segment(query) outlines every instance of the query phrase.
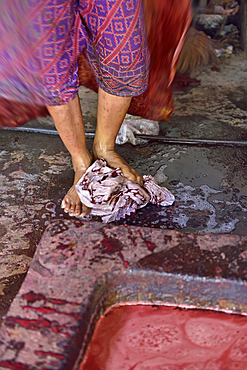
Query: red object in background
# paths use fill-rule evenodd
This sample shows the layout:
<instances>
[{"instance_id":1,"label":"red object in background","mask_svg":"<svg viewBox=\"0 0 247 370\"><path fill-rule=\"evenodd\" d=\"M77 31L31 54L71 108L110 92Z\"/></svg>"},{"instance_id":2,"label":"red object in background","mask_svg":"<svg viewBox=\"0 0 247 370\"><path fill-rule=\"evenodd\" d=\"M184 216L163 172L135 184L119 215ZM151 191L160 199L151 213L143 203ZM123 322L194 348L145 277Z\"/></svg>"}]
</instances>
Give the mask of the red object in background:
<instances>
[{"instance_id":1,"label":"red object in background","mask_svg":"<svg viewBox=\"0 0 247 370\"><path fill-rule=\"evenodd\" d=\"M172 94L172 84L176 71L177 62L182 48L185 36L191 21L191 0L144 0L145 15L147 31L147 38L149 49L151 56L148 87L145 93L132 99L128 113L148 119L155 120L167 120L173 111ZM88 63L84 55L80 55L79 60L79 74L80 84L97 92L98 88L96 81Z\"/></svg>"},{"instance_id":2,"label":"red object in background","mask_svg":"<svg viewBox=\"0 0 247 370\"><path fill-rule=\"evenodd\" d=\"M47 109L45 106L41 106L29 104L26 104L18 102L5 99L0 97L0 128L4 126L11 127L15 127L23 125L34 118L46 116L49 114Z\"/></svg>"},{"instance_id":3,"label":"red object in background","mask_svg":"<svg viewBox=\"0 0 247 370\"><path fill-rule=\"evenodd\" d=\"M236 369L243 370L247 369L247 317L210 311L196 310L186 310L162 306L142 306L125 306L112 308L99 320L85 356L79 370L213 370L231 370Z\"/></svg>"},{"instance_id":4,"label":"red object in background","mask_svg":"<svg viewBox=\"0 0 247 370\"><path fill-rule=\"evenodd\" d=\"M151 57L149 80L147 91L142 95L133 98L128 112L131 114L154 120L167 120L173 110L172 97L172 84L176 70L177 61L182 47L185 36L191 21L191 0L144 0L148 40ZM46 116L48 113L47 108L13 101L0 98L0 126L8 126L13 127L20 126L32 119L41 116ZM80 84L97 92L98 87L93 74L86 59L80 54L79 61L79 74Z\"/></svg>"}]
</instances>

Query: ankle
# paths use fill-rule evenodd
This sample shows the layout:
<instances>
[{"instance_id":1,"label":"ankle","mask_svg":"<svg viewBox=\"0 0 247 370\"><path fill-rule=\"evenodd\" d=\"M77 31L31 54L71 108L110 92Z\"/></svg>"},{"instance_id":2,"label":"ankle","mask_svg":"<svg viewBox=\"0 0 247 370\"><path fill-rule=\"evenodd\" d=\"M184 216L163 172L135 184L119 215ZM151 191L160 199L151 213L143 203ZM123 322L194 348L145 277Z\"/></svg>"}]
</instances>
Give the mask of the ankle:
<instances>
[{"instance_id":1,"label":"ankle","mask_svg":"<svg viewBox=\"0 0 247 370\"><path fill-rule=\"evenodd\" d=\"M111 144L107 143L104 143L96 141L93 145L93 154L97 154L99 157L99 155L103 155L110 152L115 151L115 143Z\"/></svg>"},{"instance_id":2,"label":"ankle","mask_svg":"<svg viewBox=\"0 0 247 370\"><path fill-rule=\"evenodd\" d=\"M83 156L73 157L72 156L72 161L74 172L82 171L86 171L91 164L92 162L92 157L88 151L85 151L85 153L83 153Z\"/></svg>"}]
</instances>

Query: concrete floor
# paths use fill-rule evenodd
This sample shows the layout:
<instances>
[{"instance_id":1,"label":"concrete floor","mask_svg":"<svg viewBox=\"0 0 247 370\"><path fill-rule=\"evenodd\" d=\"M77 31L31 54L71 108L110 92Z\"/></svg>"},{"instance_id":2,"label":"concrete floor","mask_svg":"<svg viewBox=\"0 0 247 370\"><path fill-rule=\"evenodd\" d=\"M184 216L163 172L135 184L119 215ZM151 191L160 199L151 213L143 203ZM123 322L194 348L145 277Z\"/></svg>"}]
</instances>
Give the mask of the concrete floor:
<instances>
[{"instance_id":1,"label":"concrete floor","mask_svg":"<svg viewBox=\"0 0 247 370\"><path fill-rule=\"evenodd\" d=\"M190 146L168 145L158 142L140 144L135 147L130 144L117 147L117 151L134 167L142 174L152 174L160 185L165 186L175 194L176 202L172 207L164 208L149 205L133 216L116 224L123 224L165 229L172 229L187 233L203 234L212 233L225 233L243 235L247 235L247 148L217 146L213 147L204 146L200 147ZM72 182L73 173L69 156L59 137L40 134L2 131L0 141L0 159L1 163L0 186L1 197L0 246L1 261L0 270L0 317L5 315L26 274L37 245L46 227L52 219L64 219L68 218L60 209L61 200ZM169 136L241 140L247 140L247 115L246 86L247 78L246 55L241 54L222 61L219 72L211 71L210 67L204 68L195 75L202 82L199 86L174 95L175 111L169 123L160 122L160 134ZM96 94L82 89L80 93L87 132L93 132L96 121ZM49 120L40 120L28 124L33 127L54 128ZM92 139L88 139L89 149L92 144Z\"/></svg>"},{"instance_id":2,"label":"concrete floor","mask_svg":"<svg viewBox=\"0 0 247 370\"><path fill-rule=\"evenodd\" d=\"M218 370L247 369L247 357L246 353L247 341L246 333L247 327L247 236L223 234L211 234L203 235L187 234L172 230L100 223L73 219L69 220L61 219L51 221L43 234L26 277L3 321L0 330L0 369L53 370L78 370L95 327L101 315L108 314L114 307L123 306L147 305L158 308L162 305L169 306L181 316L185 328L184 310L195 309L220 311L228 313L228 318L216 324L212 319L202 322L208 314L203 311L198 313L202 320L197 316L193 332L200 342L200 349L192 354L190 344L189 349L180 350L178 346L184 335L176 329L176 320L165 326L160 319L158 328L150 325L148 338L158 339L161 332L165 348L169 348L169 354L173 359L171 370L176 370L181 359L179 369ZM159 352L160 348L155 347L158 352L152 356L152 362L148 367L139 365L143 369L163 369L170 357ZM232 314L241 314L235 319L241 321L241 328L237 329L230 325L230 333L235 336L228 351L225 346L229 339L223 332L225 327L224 322L228 324L234 319ZM103 369L101 348L97 347L95 354ZM130 370L130 366L121 361L118 368ZM137 338L143 337L143 328L139 325ZM225 353L220 359L217 353L220 347ZM158 356L160 362L159 367L155 368L155 360ZM112 343L119 343L114 335L110 338ZM103 335L100 343L105 343L107 335ZM215 348L212 354L208 352L209 346ZM152 353L152 345L144 352ZM206 358L200 357L206 349ZM110 335L111 325L106 332ZM174 341L174 331L178 340ZM124 360L129 359L129 351ZM129 335L134 334L131 328ZM196 364L190 363L197 360Z\"/></svg>"}]
</instances>

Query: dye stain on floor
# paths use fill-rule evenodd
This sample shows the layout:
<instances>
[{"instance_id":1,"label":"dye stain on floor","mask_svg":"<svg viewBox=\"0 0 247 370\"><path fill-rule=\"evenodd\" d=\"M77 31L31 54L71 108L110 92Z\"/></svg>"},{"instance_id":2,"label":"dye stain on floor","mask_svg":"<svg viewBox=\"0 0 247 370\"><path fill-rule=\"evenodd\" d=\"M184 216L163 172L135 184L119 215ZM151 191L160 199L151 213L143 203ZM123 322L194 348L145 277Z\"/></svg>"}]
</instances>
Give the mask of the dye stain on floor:
<instances>
[{"instance_id":1,"label":"dye stain on floor","mask_svg":"<svg viewBox=\"0 0 247 370\"><path fill-rule=\"evenodd\" d=\"M160 208L150 205L140 210L137 214L117 223L119 226L124 224L164 229L174 229L186 233L204 234L211 233L246 235L247 225L247 147L195 147L168 145L158 142L149 142L135 147L129 144L117 148L118 153L143 175L149 173L154 176L159 185L166 187L174 193L176 201L171 208ZM69 155L59 138L51 135L2 131L0 139L0 255L2 263L0 267L0 320L6 313L25 276L39 241L46 227L54 218L63 220L69 217L60 210L61 201L73 182L73 172ZM221 61L219 71L212 71L210 65L199 71L194 77L200 80L200 85L174 96L174 112L169 122L160 122L160 135L188 138L247 140L246 111L246 90L247 74L245 53L239 53ZM86 130L90 133L94 131L96 124L97 95L86 89L80 89L80 97ZM45 129L55 128L50 118L30 122L27 126ZM232 262L230 268L238 269ZM234 261L234 255L229 260Z\"/></svg>"},{"instance_id":2,"label":"dye stain on floor","mask_svg":"<svg viewBox=\"0 0 247 370\"><path fill-rule=\"evenodd\" d=\"M217 312L198 310L184 310L161 306L124 306L113 308L100 319L97 325L80 370L160 370L247 370L247 318L243 316L225 314Z\"/></svg>"}]
</instances>

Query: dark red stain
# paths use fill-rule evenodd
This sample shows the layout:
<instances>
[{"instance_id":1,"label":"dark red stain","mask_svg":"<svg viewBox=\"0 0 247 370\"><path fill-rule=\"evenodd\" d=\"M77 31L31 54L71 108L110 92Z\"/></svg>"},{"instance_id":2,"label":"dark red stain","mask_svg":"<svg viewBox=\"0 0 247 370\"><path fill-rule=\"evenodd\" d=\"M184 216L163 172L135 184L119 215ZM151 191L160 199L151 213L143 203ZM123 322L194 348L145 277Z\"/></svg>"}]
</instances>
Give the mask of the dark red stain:
<instances>
[{"instance_id":1,"label":"dark red stain","mask_svg":"<svg viewBox=\"0 0 247 370\"><path fill-rule=\"evenodd\" d=\"M137 246L136 239L136 237L131 235L134 235L133 234L131 230L129 229L128 228L128 232L130 235L128 235L128 239L131 240L134 246Z\"/></svg>"},{"instance_id":2,"label":"dark red stain","mask_svg":"<svg viewBox=\"0 0 247 370\"><path fill-rule=\"evenodd\" d=\"M138 230L138 232L141 237L143 241L146 245L149 251L153 252L156 247L157 246L153 243L143 238L141 231L142 230Z\"/></svg>"},{"instance_id":3,"label":"dark red stain","mask_svg":"<svg viewBox=\"0 0 247 370\"><path fill-rule=\"evenodd\" d=\"M102 239L100 248L102 253L105 254L113 255L113 254L117 253L124 263L125 268L127 268L129 264L129 262L124 260L124 257L121 251L124 247L124 246L118 239L114 238L110 238L105 236L103 240Z\"/></svg>"},{"instance_id":4,"label":"dark red stain","mask_svg":"<svg viewBox=\"0 0 247 370\"><path fill-rule=\"evenodd\" d=\"M64 300L49 298L48 301L54 304L61 305L69 304L73 306L81 305L79 303L75 302L69 302L65 300Z\"/></svg>"},{"instance_id":5,"label":"dark red stain","mask_svg":"<svg viewBox=\"0 0 247 370\"><path fill-rule=\"evenodd\" d=\"M46 297L45 296L41 294L37 294L32 291L28 293L22 295L22 299L23 298L28 301L28 302L33 303L40 300L46 300Z\"/></svg>"},{"instance_id":6,"label":"dark red stain","mask_svg":"<svg viewBox=\"0 0 247 370\"><path fill-rule=\"evenodd\" d=\"M39 330L43 328L48 328L54 332L62 335L68 338L71 336L63 330L66 328L60 326L56 322L41 318L35 319L29 319L17 317L7 317L6 322L5 320L5 325L9 327L14 328L16 324L17 324L30 330ZM48 302L58 305L64 305L68 304L74 306L78 306L80 303L72 302L67 302L69 301L53 298L47 298L41 294L37 294L32 291L29 292L24 294L23 293L22 298L25 299L29 304L33 304L37 301L43 301L44 304ZM32 310L44 314L49 314L56 313L73 317L77 320L81 320L81 316L72 312L64 312L60 311L55 308L47 307L35 307L28 305L22 307L23 309Z\"/></svg>"},{"instance_id":7,"label":"dark red stain","mask_svg":"<svg viewBox=\"0 0 247 370\"><path fill-rule=\"evenodd\" d=\"M80 228L80 227L84 226L84 222L80 220L73 220L73 222L76 227L76 228Z\"/></svg>"},{"instance_id":8,"label":"dark red stain","mask_svg":"<svg viewBox=\"0 0 247 370\"><path fill-rule=\"evenodd\" d=\"M63 250L61 251L65 250L69 251L74 252L74 250L76 246L77 245L73 242L71 242L67 244L59 243L56 248L58 250Z\"/></svg>"},{"instance_id":9,"label":"dark red stain","mask_svg":"<svg viewBox=\"0 0 247 370\"><path fill-rule=\"evenodd\" d=\"M46 209L49 210L54 208L54 205L52 204L48 204L47 206L46 204Z\"/></svg>"},{"instance_id":10,"label":"dark red stain","mask_svg":"<svg viewBox=\"0 0 247 370\"><path fill-rule=\"evenodd\" d=\"M70 338L70 335L69 334L64 332L64 327L56 326L57 325L51 327L51 328L53 332L63 335L68 338ZM62 329L63 329L62 331L61 329Z\"/></svg>"},{"instance_id":11,"label":"dark red stain","mask_svg":"<svg viewBox=\"0 0 247 370\"><path fill-rule=\"evenodd\" d=\"M164 237L164 243L167 244L169 242L171 242L172 238L171 236L165 234Z\"/></svg>"},{"instance_id":12,"label":"dark red stain","mask_svg":"<svg viewBox=\"0 0 247 370\"><path fill-rule=\"evenodd\" d=\"M245 279L245 272L247 268L247 262L241 255L247 248L247 243L240 244L238 248L226 245L219 248L219 250L206 250L202 249L196 244L194 240L188 240L185 242L181 241L179 244L165 251L153 253L141 259L137 263L137 267L143 269L159 271L159 272L163 271L169 273L178 273L192 275L213 277L220 276L224 278Z\"/></svg>"},{"instance_id":13,"label":"dark red stain","mask_svg":"<svg viewBox=\"0 0 247 370\"><path fill-rule=\"evenodd\" d=\"M37 311L35 312L40 312L45 314L50 313L58 313L58 311L56 309L47 307L36 307L26 306L22 306L23 309L29 309Z\"/></svg>"},{"instance_id":14,"label":"dark red stain","mask_svg":"<svg viewBox=\"0 0 247 370\"><path fill-rule=\"evenodd\" d=\"M188 310L162 306L138 306L125 306L113 308L99 320L79 370L99 370L103 369L114 370L121 368L123 370L141 370L166 369L173 370L206 369L221 370L232 369L247 370L247 317L200 310Z\"/></svg>"},{"instance_id":15,"label":"dark red stain","mask_svg":"<svg viewBox=\"0 0 247 370\"><path fill-rule=\"evenodd\" d=\"M220 68L216 66L212 66L214 67L211 67L212 72L213 71L220 72Z\"/></svg>"},{"instance_id":16,"label":"dark red stain","mask_svg":"<svg viewBox=\"0 0 247 370\"><path fill-rule=\"evenodd\" d=\"M14 349L18 352L24 348L25 346L25 342L21 342L23 341L19 342L14 340L11 340L9 343L8 348Z\"/></svg>"},{"instance_id":17,"label":"dark red stain","mask_svg":"<svg viewBox=\"0 0 247 370\"><path fill-rule=\"evenodd\" d=\"M10 361L0 361L0 366L8 369L17 370L28 370L29 368L28 366L23 364Z\"/></svg>"},{"instance_id":18,"label":"dark red stain","mask_svg":"<svg viewBox=\"0 0 247 370\"><path fill-rule=\"evenodd\" d=\"M104 237L102 241L99 244L94 247L94 249L99 249L101 253L101 254L106 255L112 256L114 259L114 255L118 255L122 260L124 263L125 268L127 268L129 263L127 260L126 262L122 253L124 246L119 240L113 237L108 237L103 229L101 229L101 233L102 233ZM98 261L103 258L100 255L93 259Z\"/></svg>"},{"instance_id":19,"label":"dark red stain","mask_svg":"<svg viewBox=\"0 0 247 370\"><path fill-rule=\"evenodd\" d=\"M146 244L148 248L152 253L156 247L157 246L153 243L149 241L144 240L144 241Z\"/></svg>"},{"instance_id":20,"label":"dark red stain","mask_svg":"<svg viewBox=\"0 0 247 370\"><path fill-rule=\"evenodd\" d=\"M112 254L118 253L123 249L123 245L119 240L114 238L104 237L104 238L101 242L101 246L100 248L102 253L106 253L111 255Z\"/></svg>"},{"instance_id":21,"label":"dark red stain","mask_svg":"<svg viewBox=\"0 0 247 370\"><path fill-rule=\"evenodd\" d=\"M58 324L46 319L26 319L15 317L7 317L6 322L5 320L5 325L9 327L14 328L17 324L29 330L39 330L44 327L49 328L54 332L70 338L69 334L64 332L64 326L62 326L58 325Z\"/></svg>"},{"instance_id":22,"label":"dark red stain","mask_svg":"<svg viewBox=\"0 0 247 370\"><path fill-rule=\"evenodd\" d=\"M79 303L75 302L69 302L65 300L64 300L49 298L48 301L54 304L61 305L69 304L73 306L76 306L81 305Z\"/></svg>"},{"instance_id":23,"label":"dark red stain","mask_svg":"<svg viewBox=\"0 0 247 370\"><path fill-rule=\"evenodd\" d=\"M16 323L24 327L32 329L38 329L42 326L43 327L49 327L51 326L51 322L50 321L45 319L41 320L29 319L24 319L16 317L7 317L5 324L7 326L11 326L13 327Z\"/></svg>"},{"instance_id":24,"label":"dark red stain","mask_svg":"<svg viewBox=\"0 0 247 370\"><path fill-rule=\"evenodd\" d=\"M67 304L72 305L79 305L79 303L75 302L71 302L64 300L53 298L48 298L41 294L37 294L32 291L28 292L30 293L26 293L22 295L22 298L26 300L27 300L28 303L34 303L37 301L43 300L44 302L48 302L59 305L63 305Z\"/></svg>"},{"instance_id":25,"label":"dark red stain","mask_svg":"<svg viewBox=\"0 0 247 370\"><path fill-rule=\"evenodd\" d=\"M44 314L51 313L56 313L65 315L73 317L77 320L80 320L82 318L81 316L74 313L68 312L62 312L53 308L45 307L38 307L26 306L22 306L23 309L28 309L33 310L37 312L40 312Z\"/></svg>"},{"instance_id":26,"label":"dark red stain","mask_svg":"<svg viewBox=\"0 0 247 370\"><path fill-rule=\"evenodd\" d=\"M185 75L184 74L176 73L172 86L174 92L178 93L183 91L188 87L195 87L200 85L200 81ZM176 184L177 180L174 180L169 183Z\"/></svg>"},{"instance_id":27,"label":"dark red stain","mask_svg":"<svg viewBox=\"0 0 247 370\"><path fill-rule=\"evenodd\" d=\"M47 357L45 356L51 356L59 359L63 359L64 357L64 355L55 353L54 352L44 351L37 350L36 352L35 350L35 354L36 354L43 357L43 356Z\"/></svg>"},{"instance_id":28,"label":"dark red stain","mask_svg":"<svg viewBox=\"0 0 247 370\"><path fill-rule=\"evenodd\" d=\"M60 243L56 248L58 250L65 250L70 248L70 245L68 244L64 244Z\"/></svg>"}]
</instances>

